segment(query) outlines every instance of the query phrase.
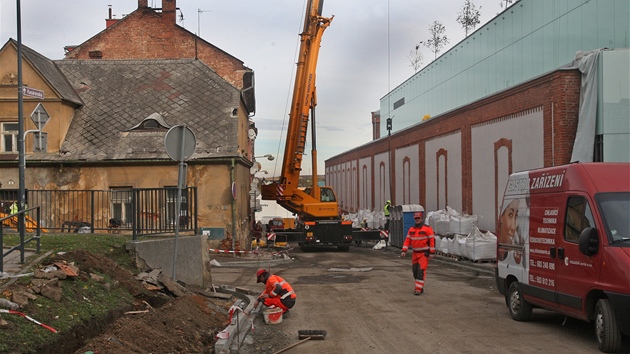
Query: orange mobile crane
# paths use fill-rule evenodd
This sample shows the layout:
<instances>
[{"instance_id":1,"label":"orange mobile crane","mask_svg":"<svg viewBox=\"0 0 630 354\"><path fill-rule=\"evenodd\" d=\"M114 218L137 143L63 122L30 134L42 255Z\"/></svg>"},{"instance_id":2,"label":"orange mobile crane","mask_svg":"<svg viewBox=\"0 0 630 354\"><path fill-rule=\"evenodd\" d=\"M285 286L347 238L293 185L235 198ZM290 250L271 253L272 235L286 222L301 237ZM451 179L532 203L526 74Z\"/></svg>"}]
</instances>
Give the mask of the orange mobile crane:
<instances>
[{"instance_id":1,"label":"orange mobile crane","mask_svg":"<svg viewBox=\"0 0 630 354\"><path fill-rule=\"evenodd\" d=\"M307 6L303 32L300 35L301 41L284 154L280 179L271 184L261 186L261 195L264 200L276 200L278 204L298 216L298 221L294 228L275 233L285 233L288 239L298 243L302 249L317 246L335 246L342 251L348 251L352 240L352 223L341 219L336 196L332 188L318 185L317 176L317 159L315 125L316 88L315 84L316 68L322 36L324 31L330 24L334 16L329 18L322 16L323 0L307 0ZM298 188L298 184L306 142L310 115L312 126L312 148L311 152L313 181L311 186L303 190Z\"/></svg>"}]
</instances>

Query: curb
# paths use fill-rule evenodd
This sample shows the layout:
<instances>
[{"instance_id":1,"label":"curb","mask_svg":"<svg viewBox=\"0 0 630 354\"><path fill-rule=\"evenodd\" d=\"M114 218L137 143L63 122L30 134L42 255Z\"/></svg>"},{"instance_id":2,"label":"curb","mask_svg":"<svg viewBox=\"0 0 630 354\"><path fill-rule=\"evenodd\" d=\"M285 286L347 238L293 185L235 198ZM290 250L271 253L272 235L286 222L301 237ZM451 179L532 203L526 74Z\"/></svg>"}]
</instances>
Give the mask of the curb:
<instances>
[{"instance_id":1,"label":"curb","mask_svg":"<svg viewBox=\"0 0 630 354\"><path fill-rule=\"evenodd\" d=\"M228 354L233 350L238 351L245 338L253 326L254 317L257 315L258 311L262 304L255 308L254 305L256 299L254 296L242 293L233 288L223 285L216 290L222 293L230 294L238 298L230 310L231 314L231 322L224 330L217 334L217 341L214 347L214 352L221 354Z\"/></svg>"},{"instance_id":2,"label":"curb","mask_svg":"<svg viewBox=\"0 0 630 354\"><path fill-rule=\"evenodd\" d=\"M436 256L429 262L436 262L444 264L448 264L454 266L465 269L479 272L494 276L495 274L495 263L476 263L468 261L454 259L450 257L440 256Z\"/></svg>"}]
</instances>

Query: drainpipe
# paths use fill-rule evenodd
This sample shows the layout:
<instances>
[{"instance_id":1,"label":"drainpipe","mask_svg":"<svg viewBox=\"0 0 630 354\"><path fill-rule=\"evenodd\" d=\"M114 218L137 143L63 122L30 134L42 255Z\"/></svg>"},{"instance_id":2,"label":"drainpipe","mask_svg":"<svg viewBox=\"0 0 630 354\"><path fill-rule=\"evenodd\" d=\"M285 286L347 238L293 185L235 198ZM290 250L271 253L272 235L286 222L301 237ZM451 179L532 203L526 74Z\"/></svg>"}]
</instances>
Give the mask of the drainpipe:
<instances>
[{"instance_id":1,"label":"drainpipe","mask_svg":"<svg viewBox=\"0 0 630 354\"><path fill-rule=\"evenodd\" d=\"M232 195L232 247L232 251L235 251L236 223L236 199L234 193L232 193L232 188L234 188L235 178L234 179L235 160L233 157L231 160L231 167L230 174L231 182L230 186L231 190L230 191ZM233 256L236 257L236 252L233 252Z\"/></svg>"}]
</instances>

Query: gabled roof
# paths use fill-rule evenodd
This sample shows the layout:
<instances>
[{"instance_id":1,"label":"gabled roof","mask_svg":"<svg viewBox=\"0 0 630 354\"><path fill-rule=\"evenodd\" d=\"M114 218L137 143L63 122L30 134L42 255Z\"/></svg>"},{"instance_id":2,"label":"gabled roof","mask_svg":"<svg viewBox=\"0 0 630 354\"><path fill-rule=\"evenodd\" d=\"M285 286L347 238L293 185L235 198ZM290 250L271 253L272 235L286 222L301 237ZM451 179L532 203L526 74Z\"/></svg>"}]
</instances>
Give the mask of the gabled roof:
<instances>
[{"instance_id":1,"label":"gabled roof","mask_svg":"<svg viewBox=\"0 0 630 354\"><path fill-rule=\"evenodd\" d=\"M63 99L78 105L82 104L81 99L64 76L55 65L52 60L47 58L23 44L22 45L22 55L23 59L30 63L35 70L42 76L57 93L61 99ZM6 45L12 45L17 52L18 44L16 40L10 38Z\"/></svg>"},{"instance_id":2,"label":"gabled roof","mask_svg":"<svg viewBox=\"0 0 630 354\"><path fill-rule=\"evenodd\" d=\"M142 131L135 128L145 119L157 113L161 116L160 125L165 124L169 127L186 124L195 134L198 143L192 159L228 156L236 156L238 150L237 141L238 119L235 112L241 109L239 91L220 77L202 62L193 59L127 60L64 60L54 61L80 96L85 105L77 110L61 148L60 155L53 159L95 161L118 160L152 160L169 159L163 143L167 130L163 128Z\"/></svg>"}]
</instances>

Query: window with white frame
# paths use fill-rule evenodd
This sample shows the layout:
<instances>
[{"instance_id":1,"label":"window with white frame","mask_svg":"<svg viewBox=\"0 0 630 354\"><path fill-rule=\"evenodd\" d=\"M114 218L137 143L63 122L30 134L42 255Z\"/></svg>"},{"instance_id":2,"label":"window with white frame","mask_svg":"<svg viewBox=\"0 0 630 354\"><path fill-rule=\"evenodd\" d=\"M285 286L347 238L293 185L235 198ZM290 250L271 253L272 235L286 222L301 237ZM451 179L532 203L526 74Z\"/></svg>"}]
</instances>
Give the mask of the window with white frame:
<instances>
[{"instance_id":1,"label":"window with white frame","mask_svg":"<svg viewBox=\"0 0 630 354\"><path fill-rule=\"evenodd\" d=\"M1 152L18 152L18 138L19 130L17 122L5 122L1 124Z\"/></svg>"},{"instance_id":2,"label":"window with white frame","mask_svg":"<svg viewBox=\"0 0 630 354\"><path fill-rule=\"evenodd\" d=\"M116 221L121 225L126 225L131 223L133 218L132 199L132 187L110 187L112 195L111 196L111 214Z\"/></svg>"}]
</instances>

